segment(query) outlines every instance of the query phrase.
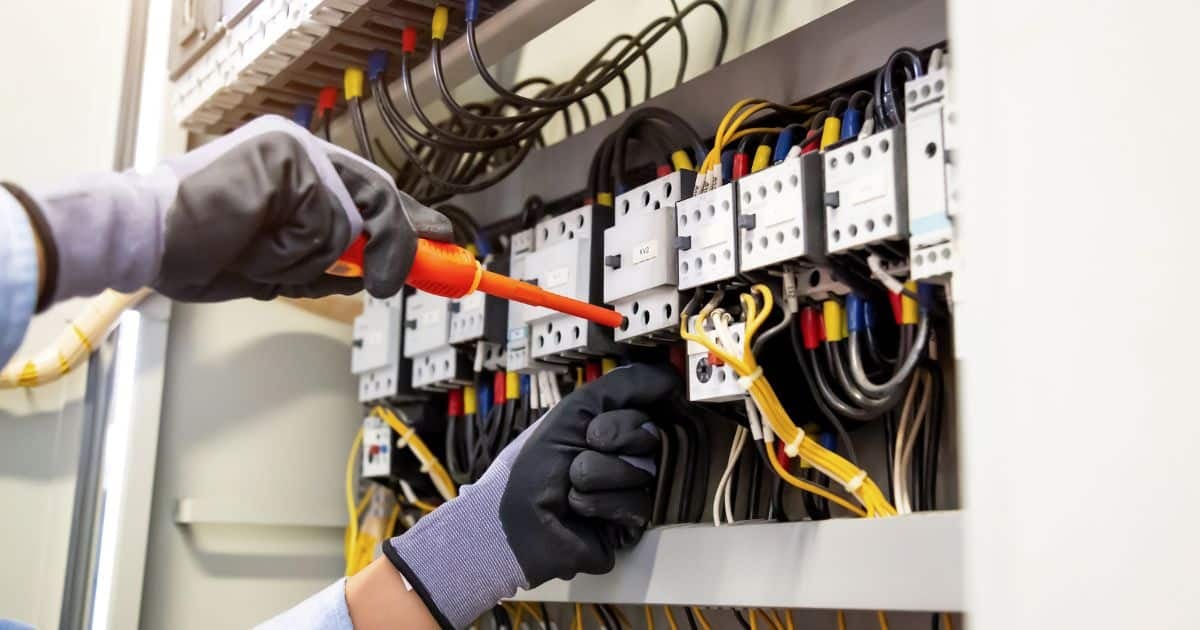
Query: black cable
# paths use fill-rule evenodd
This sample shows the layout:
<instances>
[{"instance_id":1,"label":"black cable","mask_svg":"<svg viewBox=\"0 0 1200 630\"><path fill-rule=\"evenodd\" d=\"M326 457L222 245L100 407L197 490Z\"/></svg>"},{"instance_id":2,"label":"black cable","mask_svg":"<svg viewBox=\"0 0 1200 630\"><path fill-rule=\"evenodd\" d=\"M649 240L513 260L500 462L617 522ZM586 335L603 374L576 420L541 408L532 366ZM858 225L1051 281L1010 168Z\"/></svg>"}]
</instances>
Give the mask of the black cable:
<instances>
[{"instance_id":1,"label":"black cable","mask_svg":"<svg viewBox=\"0 0 1200 630\"><path fill-rule=\"evenodd\" d=\"M685 613L691 630L697 630L698 627L696 621L694 614L691 606L683 606Z\"/></svg>"},{"instance_id":2,"label":"black cable","mask_svg":"<svg viewBox=\"0 0 1200 630\"><path fill-rule=\"evenodd\" d=\"M732 612L740 626L745 630L750 630L751 627L740 611L736 609L731 609Z\"/></svg>"},{"instance_id":3,"label":"black cable","mask_svg":"<svg viewBox=\"0 0 1200 630\"><path fill-rule=\"evenodd\" d=\"M321 129L324 140L328 142L332 142L331 135L331 111L322 117Z\"/></svg>"},{"instance_id":4,"label":"black cable","mask_svg":"<svg viewBox=\"0 0 1200 630\"><path fill-rule=\"evenodd\" d=\"M682 84L686 74L688 59L689 47L686 32L681 23L677 24L676 29L679 35L680 43L680 58L679 65L675 82L676 87ZM670 0L673 9L677 16L680 12L677 0Z\"/></svg>"},{"instance_id":5,"label":"black cable","mask_svg":"<svg viewBox=\"0 0 1200 630\"><path fill-rule=\"evenodd\" d=\"M545 602L539 602L538 604L541 610L542 616L543 621L542 622L543 628L547 630L551 627L551 619L547 608Z\"/></svg>"},{"instance_id":6,"label":"black cable","mask_svg":"<svg viewBox=\"0 0 1200 630\"><path fill-rule=\"evenodd\" d=\"M368 137L367 128L361 102L361 98L356 97L348 100L348 106L350 110L354 134L359 148L360 155L374 164L375 160L371 145Z\"/></svg>"},{"instance_id":7,"label":"black cable","mask_svg":"<svg viewBox=\"0 0 1200 630\"><path fill-rule=\"evenodd\" d=\"M806 361L800 338L800 331L797 323L790 327L790 340L794 355L809 388L810 396L825 419L832 425L846 449L849 461L857 465L858 458L851 438L837 414L827 405L819 391L815 378Z\"/></svg>"}]
</instances>

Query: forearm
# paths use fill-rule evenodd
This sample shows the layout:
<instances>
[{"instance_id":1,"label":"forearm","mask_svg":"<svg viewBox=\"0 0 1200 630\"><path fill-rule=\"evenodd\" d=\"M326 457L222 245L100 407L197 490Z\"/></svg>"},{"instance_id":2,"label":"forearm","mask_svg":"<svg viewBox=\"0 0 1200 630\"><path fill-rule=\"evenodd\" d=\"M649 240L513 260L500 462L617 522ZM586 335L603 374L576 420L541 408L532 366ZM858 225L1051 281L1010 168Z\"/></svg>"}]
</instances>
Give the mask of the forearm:
<instances>
[{"instance_id":1,"label":"forearm","mask_svg":"<svg viewBox=\"0 0 1200 630\"><path fill-rule=\"evenodd\" d=\"M348 579L346 589L346 601L355 630L379 630L401 628L413 630L436 630L439 626L419 596L406 585L403 578L387 559L382 557L375 560L360 572Z\"/></svg>"}]
</instances>

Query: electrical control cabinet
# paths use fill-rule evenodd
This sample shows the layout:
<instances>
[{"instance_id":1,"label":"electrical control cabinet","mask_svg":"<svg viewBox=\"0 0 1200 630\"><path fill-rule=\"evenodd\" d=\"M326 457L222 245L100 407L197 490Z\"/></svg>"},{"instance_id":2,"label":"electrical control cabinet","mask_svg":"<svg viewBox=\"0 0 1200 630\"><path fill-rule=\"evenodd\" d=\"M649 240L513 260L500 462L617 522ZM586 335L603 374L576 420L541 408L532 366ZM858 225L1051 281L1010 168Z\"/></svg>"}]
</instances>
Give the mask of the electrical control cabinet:
<instances>
[{"instance_id":1,"label":"electrical control cabinet","mask_svg":"<svg viewBox=\"0 0 1200 630\"><path fill-rule=\"evenodd\" d=\"M738 270L738 256L736 218L738 183L730 183L679 202L676 207L678 237L676 243L678 254L679 278L679 289L684 290L734 278Z\"/></svg>"},{"instance_id":2,"label":"electrical control cabinet","mask_svg":"<svg viewBox=\"0 0 1200 630\"><path fill-rule=\"evenodd\" d=\"M525 260L525 276L544 289L586 302L599 303L603 298L602 275L603 230L612 225L613 209L598 205L588 205L539 222L534 231L535 249ZM610 353L616 350L610 330L576 317L561 314L545 308L538 307L526 310L526 318L530 325L530 356L548 361L571 360Z\"/></svg>"},{"instance_id":3,"label":"electrical control cabinet","mask_svg":"<svg viewBox=\"0 0 1200 630\"><path fill-rule=\"evenodd\" d=\"M910 255L913 279L921 280L948 274L953 270L954 228L950 203L951 195L958 193L949 185L952 179L951 160L952 155L947 136L952 111L947 108L951 96L948 69L944 64L905 84L906 132Z\"/></svg>"},{"instance_id":4,"label":"electrical control cabinet","mask_svg":"<svg viewBox=\"0 0 1200 630\"><path fill-rule=\"evenodd\" d=\"M417 290L405 298L404 341L404 356L412 358L442 346L447 346L449 342L449 299L422 292Z\"/></svg>"},{"instance_id":5,"label":"electrical control cabinet","mask_svg":"<svg viewBox=\"0 0 1200 630\"><path fill-rule=\"evenodd\" d=\"M814 152L785 160L781 163L743 177L739 182L738 228L741 250L739 270L744 271L757 269L797 258L820 258L824 252L824 233L823 228L821 158Z\"/></svg>"},{"instance_id":6,"label":"electrical control cabinet","mask_svg":"<svg viewBox=\"0 0 1200 630\"><path fill-rule=\"evenodd\" d=\"M689 195L693 187L695 174L689 171L677 171L615 197L614 226L604 231L604 300L626 318L625 324L613 332L616 341L654 341L648 335L678 330L679 325L678 258L675 246L677 236L675 210L677 202Z\"/></svg>"},{"instance_id":7,"label":"electrical control cabinet","mask_svg":"<svg viewBox=\"0 0 1200 630\"><path fill-rule=\"evenodd\" d=\"M688 393L690 402L726 402L742 398L746 393L737 382L738 375L730 366L723 364L715 364L707 349L699 343L688 341L687 346ZM713 334L711 328L706 326L707 331L721 349L730 350L735 357L742 357L742 337L745 331L745 322L734 322L729 326L736 348L728 349L719 337ZM689 321L689 328L694 330L697 325L695 315Z\"/></svg>"},{"instance_id":8,"label":"electrical control cabinet","mask_svg":"<svg viewBox=\"0 0 1200 630\"><path fill-rule=\"evenodd\" d=\"M351 358L351 372L359 377L358 399L363 402L402 397L411 393L409 386L410 362L400 355L403 342L403 298L399 295L386 299L378 299L368 295L364 299L363 313L354 319Z\"/></svg>"},{"instance_id":9,"label":"electrical control cabinet","mask_svg":"<svg viewBox=\"0 0 1200 630\"><path fill-rule=\"evenodd\" d=\"M824 153L824 198L826 241L828 253L839 253L906 238L908 229L904 131L903 127L894 127L862 139L832 148Z\"/></svg>"}]
</instances>

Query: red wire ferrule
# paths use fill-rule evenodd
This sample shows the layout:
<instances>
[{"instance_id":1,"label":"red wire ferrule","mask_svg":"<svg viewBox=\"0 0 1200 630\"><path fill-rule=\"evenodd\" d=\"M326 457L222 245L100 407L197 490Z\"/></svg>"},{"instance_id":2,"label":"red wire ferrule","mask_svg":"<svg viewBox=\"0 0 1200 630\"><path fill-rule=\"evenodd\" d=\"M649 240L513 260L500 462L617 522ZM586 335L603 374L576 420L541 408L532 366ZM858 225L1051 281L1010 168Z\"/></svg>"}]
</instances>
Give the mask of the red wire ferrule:
<instances>
[{"instance_id":1,"label":"red wire ferrule","mask_svg":"<svg viewBox=\"0 0 1200 630\"><path fill-rule=\"evenodd\" d=\"M453 390L448 394L447 407L447 415L453 417L459 416L463 415L463 395L462 390Z\"/></svg>"},{"instance_id":2,"label":"red wire ferrule","mask_svg":"<svg viewBox=\"0 0 1200 630\"><path fill-rule=\"evenodd\" d=\"M402 53L415 53L417 46L418 36L417 29L411 26L403 28L402 35Z\"/></svg>"}]
</instances>

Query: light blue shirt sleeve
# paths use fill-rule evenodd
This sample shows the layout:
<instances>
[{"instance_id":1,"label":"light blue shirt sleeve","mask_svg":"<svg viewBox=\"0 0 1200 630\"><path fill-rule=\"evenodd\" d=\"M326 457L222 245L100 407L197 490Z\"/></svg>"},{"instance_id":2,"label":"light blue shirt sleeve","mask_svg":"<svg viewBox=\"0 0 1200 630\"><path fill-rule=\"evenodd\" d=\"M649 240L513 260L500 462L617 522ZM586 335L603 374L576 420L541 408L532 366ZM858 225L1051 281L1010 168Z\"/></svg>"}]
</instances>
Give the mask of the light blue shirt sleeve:
<instances>
[{"instance_id":1,"label":"light blue shirt sleeve","mask_svg":"<svg viewBox=\"0 0 1200 630\"><path fill-rule=\"evenodd\" d=\"M256 627L259 630L353 630L345 598L345 577L288 610Z\"/></svg>"},{"instance_id":2,"label":"light blue shirt sleeve","mask_svg":"<svg viewBox=\"0 0 1200 630\"><path fill-rule=\"evenodd\" d=\"M39 268L34 233L27 214L19 202L0 187L0 366L5 365L20 346L36 305Z\"/></svg>"}]
</instances>

